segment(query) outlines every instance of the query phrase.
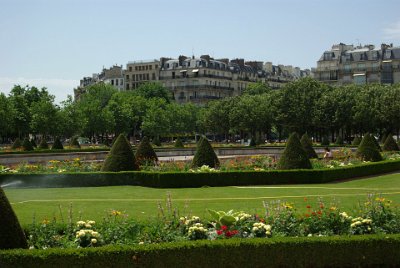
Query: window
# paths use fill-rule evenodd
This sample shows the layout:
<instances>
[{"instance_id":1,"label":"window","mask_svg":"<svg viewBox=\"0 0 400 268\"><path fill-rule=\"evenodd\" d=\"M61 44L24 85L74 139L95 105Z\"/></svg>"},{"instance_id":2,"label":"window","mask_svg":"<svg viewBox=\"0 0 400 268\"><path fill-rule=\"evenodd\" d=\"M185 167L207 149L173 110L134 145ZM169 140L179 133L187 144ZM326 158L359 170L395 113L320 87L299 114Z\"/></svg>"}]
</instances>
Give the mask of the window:
<instances>
[{"instance_id":1,"label":"window","mask_svg":"<svg viewBox=\"0 0 400 268\"><path fill-rule=\"evenodd\" d=\"M114 80L116 81L116 86L120 85L119 84L119 79Z\"/></svg>"},{"instance_id":2,"label":"window","mask_svg":"<svg viewBox=\"0 0 400 268\"><path fill-rule=\"evenodd\" d=\"M365 84L366 82L366 76L364 75L355 75L353 78L354 83L360 85Z\"/></svg>"},{"instance_id":3,"label":"window","mask_svg":"<svg viewBox=\"0 0 400 268\"><path fill-rule=\"evenodd\" d=\"M152 73L152 80L156 80L156 78L155 73Z\"/></svg>"},{"instance_id":4,"label":"window","mask_svg":"<svg viewBox=\"0 0 400 268\"><path fill-rule=\"evenodd\" d=\"M130 85L128 84L126 84L126 89L129 90L130 89Z\"/></svg>"},{"instance_id":5,"label":"window","mask_svg":"<svg viewBox=\"0 0 400 268\"><path fill-rule=\"evenodd\" d=\"M114 85L114 80L112 78L111 83L111 85Z\"/></svg>"},{"instance_id":6,"label":"window","mask_svg":"<svg viewBox=\"0 0 400 268\"><path fill-rule=\"evenodd\" d=\"M148 65L146 65L145 70L148 70Z\"/></svg>"},{"instance_id":7,"label":"window","mask_svg":"<svg viewBox=\"0 0 400 268\"><path fill-rule=\"evenodd\" d=\"M149 65L149 70L152 70L152 65Z\"/></svg>"},{"instance_id":8,"label":"window","mask_svg":"<svg viewBox=\"0 0 400 268\"><path fill-rule=\"evenodd\" d=\"M138 66L135 66L135 71L138 71Z\"/></svg>"},{"instance_id":9,"label":"window","mask_svg":"<svg viewBox=\"0 0 400 268\"><path fill-rule=\"evenodd\" d=\"M129 66L129 72L132 72L132 66Z\"/></svg>"},{"instance_id":10,"label":"window","mask_svg":"<svg viewBox=\"0 0 400 268\"><path fill-rule=\"evenodd\" d=\"M126 79L129 80L129 75L126 75Z\"/></svg>"},{"instance_id":11,"label":"window","mask_svg":"<svg viewBox=\"0 0 400 268\"><path fill-rule=\"evenodd\" d=\"M175 79L175 72L172 72L172 79Z\"/></svg>"},{"instance_id":12,"label":"window","mask_svg":"<svg viewBox=\"0 0 400 268\"><path fill-rule=\"evenodd\" d=\"M146 76L146 80L149 80L149 73L147 73Z\"/></svg>"}]
</instances>

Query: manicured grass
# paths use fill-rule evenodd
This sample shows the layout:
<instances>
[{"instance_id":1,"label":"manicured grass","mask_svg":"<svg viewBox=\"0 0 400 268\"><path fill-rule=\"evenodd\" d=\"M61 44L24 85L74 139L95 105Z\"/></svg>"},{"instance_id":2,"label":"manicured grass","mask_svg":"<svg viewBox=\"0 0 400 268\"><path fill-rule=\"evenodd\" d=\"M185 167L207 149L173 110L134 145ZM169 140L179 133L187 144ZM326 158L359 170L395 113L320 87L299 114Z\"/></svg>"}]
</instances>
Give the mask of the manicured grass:
<instances>
[{"instance_id":1,"label":"manicured grass","mask_svg":"<svg viewBox=\"0 0 400 268\"><path fill-rule=\"evenodd\" d=\"M338 183L305 185L262 186L254 187L226 187L171 189L158 189L130 186L103 187L73 188L14 189L8 188L4 189L18 217L23 225L31 224L34 217L36 221L55 218L59 221L67 221L70 205L72 209L73 219L78 220L79 218L99 221L108 215L112 209L124 212L131 218L142 220L158 217L160 213L157 203L161 203L165 213L168 212L166 201L168 195L172 196L172 207L178 209L180 216L189 214L204 217L208 216L206 209L223 210L241 210L251 213L264 213L263 201L271 202L278 200L293 203L300 212L306 210L305 206L310 205L316 208L320 196L327 205L333 201L350 213L355 210L358 202L365 202L368 194L382 195L400 205L400 174L386 175Z\"/></svg>"}]
</instances>

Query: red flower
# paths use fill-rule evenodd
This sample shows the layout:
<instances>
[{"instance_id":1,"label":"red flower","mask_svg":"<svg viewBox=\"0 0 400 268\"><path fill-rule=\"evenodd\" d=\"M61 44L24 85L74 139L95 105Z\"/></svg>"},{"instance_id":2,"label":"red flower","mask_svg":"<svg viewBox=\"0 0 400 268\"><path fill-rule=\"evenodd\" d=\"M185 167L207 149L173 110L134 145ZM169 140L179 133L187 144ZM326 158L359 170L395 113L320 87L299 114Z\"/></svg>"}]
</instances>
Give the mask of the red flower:
<instances>
[{"instance_id":1,"label":"red flower","mask_svg":"<svg viewBox=\"0 0 400 268\"><path fill-rule=\"evenodd\" d=\"M309 205L305 206L309 209L312 207Z\"/></svg>"},{"instance_id":2,"label":"red flower","mask_svg":"<svg viewBox=\"0 0 400 268\"><path fill-rule=\"evenodd\" d=\"M225 231L229 228L227 226L223 225L222 227L221 225L221 230Z\"/></svg>"},{"instance_id":3,"label":"red flower","mask_svg":"<svg viewBox=\"0 0 400 268\"><path fill-rule=\"evenodd\" d=\"M305 214L305 217L310 217L310 214Z\"/></svg>"},{"instance_id":4,"label":"red flower","mask_svg":"<svg viewBox=\"0 0 400 268\"><path fill-rule=\"evenodd\" d=\"M223 231L221 230L217 230L217 235L222 235L223 233Z\"/></svg>"},{"instance_id":5,"label":"red flower","mask_svg":"<svg viewBox=\"0 0 400 268\"><path fill-rule=\"evenodd\" d=\"M324 206L321 202L320 207L322 210L324 207Z\"/></svg>"},{"instance_id":6,"label":"red flower","mask_svg":"<svg viewBox=\"0 0 400 268\"><path fill-rule=\"evenodd\" d=\"M321 210L317 211L317 214L321 215L323 213L320 211Z\"/></svg>"},{"instance_id":7,"label":"red flower","mask_svg":"<svg viewBox=\"0 0 400 268\"><path fill-rule=\"evenodd\" d=\"M312 212L312 215L315 216L317 214L314 212Z\"/></svg>"}]
</instances>

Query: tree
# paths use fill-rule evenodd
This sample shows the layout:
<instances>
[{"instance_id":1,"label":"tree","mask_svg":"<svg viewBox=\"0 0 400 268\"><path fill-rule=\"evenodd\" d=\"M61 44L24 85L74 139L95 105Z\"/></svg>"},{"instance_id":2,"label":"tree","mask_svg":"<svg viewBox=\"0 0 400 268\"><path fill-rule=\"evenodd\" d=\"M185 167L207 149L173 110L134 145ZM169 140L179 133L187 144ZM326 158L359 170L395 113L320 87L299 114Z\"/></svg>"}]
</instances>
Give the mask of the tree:
<instances>
[{"instance_id":1,"label":"tree","mask_svg":"<svg viewBox=\"0 0 400 268\"><path fill-rule=\"evenodd\" d=\"M158 158L152 146L149 141L149 139L145 136L142 140L137 148L135 155L138 164L141 165L154 165L158 162Z\"/></svg>"},{"instance_id":2,"label":"tree","mask_svg":"<svg viewBox=\"0 0 400 268\"><path fill-rule=\"evenodd\" d=\"M31 111L31 121L30 123L31 129L34 133L38 133L44 135L50 134L51 135L55 135L57 131L57 126L61 123L56 119L58 119L57 114L59 112L59 108L50 101L48 100L40 100L40 101L33 103L30 109Z\"/></svg>"},{"instance_id":3,"label":"tree","mask_svg":"<svg viewBox=\"0 0 400 268\"><path fill-rule=\"evenodd\" d=\"M18 220L2 188L0 188L0 221L1 225L0 232L0 249L28 248L27 240Z\"/></svg>"},{"instance_id":4,"label":"tree","mask_svg":"<svg viewBox=\"0 0 400 268\"><path fill-rule=\"evenodd\" d=\"M352 145L357 146L360 144L362 139L358 136L357 136L353 139L352 144Z\"/></svg>"},{"instance_id":5,"label":"tree","mask_svg":"<svg viewBox=\"0 0 400 268\"><path fill-rule=\"evenodd\" d=\"M43 136L40 143L38 147L38 149L49 149L49 147L45 137Z\"/></svg>"},{"instance_id":6,"label":"tree","mask_svg":"<svg viewBox=\"0 0 400 268\"><path fill-rule=\"evenodd\" d=\"M7 136L13 132L14 128L13 124L15 115L14 116L14 111L12 108L10 100L3 94L5 93L0 93L0 119L1 117L0 124L0 137L4 137Z\"/></svg>"},{"instance_id":7,"label":"tree","mask_svg":"<svg viewBox=\"0 0 400 268\"><path fill-rule=\"evenodd\" d=\"M312 142L310 138L308 136L306 132L301 138L301 140L300 141L303 148L306 152L308 156L308 158L318 158L318 156L312 146Z\"/></svg>"},{"instance_id":8,"label":"tree","mask_svg":"<svg viewBox=\"0 0 400 268\"><path fill-rule=\"evenodd\" d=\"M306 152L303 148L298 137L297 133L292 133L289 137L285 148L278 162L278 169L312 169L311 163Z\"/></svg>"},{"instance_id":9,"label":"tree","mask_svg":"<svg viewBox=\"0 0 400 268\"><path fill-rule=\"evenodd\" d=\"M388 134L383 146L383 151L399 151L399 147L393 137L391 133Z\"/></svg>"},{"instance_id":10,"label":"tree","mask_svg":"<svg viewBox=\"0 0 400 268\"><path fill-rule=\"evenodd\" d=\"M184 148L184 145L181 139L179 138L177 138L174 145L175 148Z\"/></svg>"},{"instance_id":11,"label":"tree","mask_svg":"<svg viewBox=\"0 0 400 268\"><path fill-rule=\"evenodd\" d=\"M145 98L145 99L158 98L163 99L168 103L172 100L172 95L170 91L160 83L158 82L149 82L147 83L142 84L135 90L135 94L136 94Z\"/></svg>"},{"instance_id":12,"label":"tree","mask_svg":"<svg viewBox=\"0 0 400 268\"><path fill-rule=\"evenodd\" d=\"M139 167L137 163L130 144L124 134L120 134L114 143L102 167L101 171L113 172L126 171L139 170Z\"/></svg>"},{"instance_id":13,"label":"tree","mask_svg":"<svg viewBox=\"0 0 400 268\"><path fill-rule=\"evenodd\" d=\"M22 145L22 144L19 138L16 138L15 141L14 141L12 146L11 149L17 149L23 146Z\"/></svg>"},{"instance_id":14,"label":"tree","mask_svg":"<svg viewBox=\"0 0 400 268\"><path fill-rule=\"evenodd\" d=\"M271 89L268 85L268 84L260 82L256 82L258 83L250 83L247 87L243 92L243 95L261 95L267 93L268 93L272 90Z\"/></svg>"},{"instance_id":15,"label":"tree","mask_svg":"<svg viewBox=\"0 0 400 268\"><path fill-rule=\"evenodd\" d=\"M382 157L378 150L376 145L376 141L374 137L368 133L363 137L363 138L358 148L356 153L357 157L358 157L365 161L370 161L374 162L381 161Z\"/></svg>"},{"instance_id":16,"label":"tree","mask_svg":"<svg viewBox=\"0 0 400 268\"><path fill-rule=\"evenodd\" d=\"M56 138L53 145L51 149L54 150L62 150L64 149L63 145L60 140L59 137L56 137Z\"/></svg>"},{"instance_id":17,"label":"tree","mask_svg":"<svg viewBox=\"0 0 400 268\"><path fill-rule=\"evenodd\" d=\"M148 108L142 122L142 129L143 133L147 136L157 137L161 135L165 135L169 133L169 129L170 123L168 119L169 117L166 108L167 102L163 99L154 98L148 101Z\"/></svg>"},{"instance_id":18,"label":"tree","mask_svg":"<svg viewBox=\"0 0 400 268\"><path fill-rule=\"evenodd\" d=\"M208 141L205 137L201 137L197 145L197 147L191 166L194 167L200 167L204 165L214 168L219 166L220 162L213 149Z\"/></svg>"},{"instance_id":19,"label":"tree","mask_svg":"<svg viewBox=\"0 0 400 268\"><path fill-rule=\"evenodd\" d=\"M34 149L28 138L26 138L23 140L22 147L23 151L33 151Z\"/></svg>"},{"instance_id":20,"label":"tree","mask_svg":"<svg viewBox=\"0 0 400 268\"><path fill-rule=\"evenodd\" d=\"M74 102L71 95L68 95L65 101L61 102L61 106L60 110L58 114L58 118L57 120L59 123L57 130L57 135L67 137L71 137L76 135L81 134L85 123L84 119L85 120L81 110L76 102Z\"/></svg>"},{"instance_id":21,"label":"tree","mask_svg":"<svg viewBox=\"0 0 400 268\"><path fill-rule=\"evenodd\" d=\"M340 146L344 145L344 142L342 136L338 135L340 136L337 136L337 138L335 142L336 145Z\"/></svg>"},{"instance_id":22,"label":"tree","mask_svg":"<svg viewBox=\"0 0 400 268\"><path fill-rule=\"evenodd\" d=\"M329 146L330 143L328 137L327 136L323 136L322 138L321 145L324 146Z\"/></svg>"},{"instance_id":23,"label":"tree","mask_svg":"<svg viewBox=\"0 0 400 268\"><path fill-rule=\"evenodd\" d=\"M75 148L80 149L81 147L79 143L78 139L75 135L75 137L72 137L70 141L70 146L71 148Z\"/></svg>"}]
</instances>

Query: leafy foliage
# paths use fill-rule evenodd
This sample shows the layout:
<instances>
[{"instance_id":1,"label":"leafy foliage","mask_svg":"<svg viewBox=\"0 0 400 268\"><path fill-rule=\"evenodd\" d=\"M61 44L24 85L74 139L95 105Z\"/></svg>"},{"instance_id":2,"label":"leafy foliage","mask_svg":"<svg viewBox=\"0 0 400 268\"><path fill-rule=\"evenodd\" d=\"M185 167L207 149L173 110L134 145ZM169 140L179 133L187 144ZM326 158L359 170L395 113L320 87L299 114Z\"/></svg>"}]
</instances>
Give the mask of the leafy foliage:
<instances>
[{"instance_id":1,"label":"leafy foliage","mask_svg":"<svg viewBox=\"0 0 400 268\"><path fill-rule=\"evenodd\" d=\"M78 137L72 137L70 141L70 147L73 148L81 148L80 143L79 145Z\"/></svg>"},{"instance_id":2,"label":"leafy foliage","mask_svg":"<svg viewBox=\"0 0 400 268\"><path fill-rule=\"evenodd\" d=\"M38 149L49 149L48 143L47 142L44 136L43 136L40 143L38 147Z\"/></svg>"},{"instance_id":3,"label":"leafy foliage","mask_svg":"<svg viewBox=\"0 0 400 268\"><path fill-rule=\"evenodd\" d=\"M192 161L191 167L200 167L204 165L206 165L213 168L218 167L220 164L219 160L212 147L208 141L205 137L201 137L199 141L198 142L196 152Z\"/></svg>"},{"instance_id":4,"label":"leafy foliage","mask_svg":"<svg viewBox=\"0 0 400 268\"><path fill-rule=\"evenodd\" d=\"M120 134L114 143L105 161L101 170L104 171L108 171L117 172L122 171L139 170L139 167L137 163L130 144L124 134Z\"/></svg>"},{"instance_id":5,"label":"leafy foliage","mask_svg":"<svg viewBox=\"0 0 400 268\"><path fill-rule=\"evenodd\" d=\"M175 148L184 148L184 145L181 139L179 138L177 138L174 145Z\"/></svg>"},{"instance_id":6,"label":"leafy foliage","mask_svg":"<svg viewBox=\"0 0 400 268\"><path fill-rule=\"evenodd\" d=\"M357 146L360 144L362 139L358 136L354 137L354 138L352 142L352 145Z\"/></svg>"},{"instance_id":7,"label":"leafy foliage","mask_svg":"<svg viewBox=\"0 0 400 268\"><path fill-rule=\"evenodd\" d=\"M22 144L19 138L16 138L11 148L12 149L17 149L23 146L22 145Z\"/></svg>"},{"instance_id":8,"label":"leafy foliage","mask_svg":"<svg viewBox=\"0 0 400 268\"><path fill-rule=\"evenodd\" d=\"M61 142L59 137L56 137L54 143L52 147L52 150L59 149L59 150L63 150L64 148L62 143Z\"/></svg>"},{"instance_id":9,"label":"leafy foliage","mask_svg":"<svg viewBox=\"0 0 400 268\"><path fill-rule=\"evenodd\" d=\"M330 142L328 137L327 136L323 136L322 138L321 145L324 146L329 146Z\"/></svg>"},{"instance_id":10,"label":"leafy foliage","mask_svg":"<svg viewBox=\"0 0 400 268\"><path fill-rule=\"evenodd\" d=\"M308 136L306 132L305 134L303 134L300 141L303 148L306 152L308 156L308 158L318 158L318 156L312 146L312 142L310 138Z\"/></svg>"},{"instance_id":11,"label":"leafy foliage","mask_svg":"<svg viewBox=\"0 0 400 268\"><path fill-rule=\"evenodd\" d=\"M22 146L23 150L26 151L33 151L34 149L32 145L29 140L29 138L25 138L23 141Z\"/></svg>"},{"instance_id":12,"label":"leafy foliage","mask_svg":"<svg viewBox=\"0 0 400 268\"><path fill-rule=\"evenodd\" d=\"M383 151L399 151L399 147L393 137L390 133L388 134L383 146Z\"/></svg>"},{"instance_id":13,"label":"leafy foliage","mask_svg":"<svg viewBox=\"0 0 400 268\"><path fill-rule=\"evenodd\" d=\"M0 232L0 249L26 248L28 247L26 237L12 208L2 188L0 188L0 221L1 225Z\"/></svg>"},{"instance_id":14,"label":"leafy foliage","mask_svg":"<svg viewBox=\"0 0 400 268\"><path fill-rule=\"evenodd\" d=\"M341 135L338 135L336 140L335 143L336 145L340 146L344 145L344 143L343 139Z\"/></svg>"},{"instance_id":15,"label":"leafy foliage","mask_svg":"<svg viewBox=\"0 0 400 268\"><path fill-rule=\"evenodd\" d=\"M298 137L297 133L292 133L289 138L287 142L286 147L281 156L278 163L278 169L311 169L312 166L306 151L303 148Z\"/></svg>"},{"instance_id":16,"label":"leafy foliage","mask_svg":"<svg viewBox=\"0 0 400 268\"><path fill-rule=\"evenodd\" d=\"M138 164L141 165L148 165L150 164L155 165L158 160L158 158L151 144L150 145L149 139L145 136L140 143L136 151L135 156Z\"/></svg>"},{"instance_id":17,"label":"leafy foliage","mask_svg":"<svg viewBox=\"0 0 400 268\"><path fill-rule=\"evenodd\" d=\"M381 161L382 157L377 148L375 139L371 134L367 133L363 138L359 146L358 147L356 154L357 156L365 161L370 161L374 162Z\"/></svg>"}]
</instances>

